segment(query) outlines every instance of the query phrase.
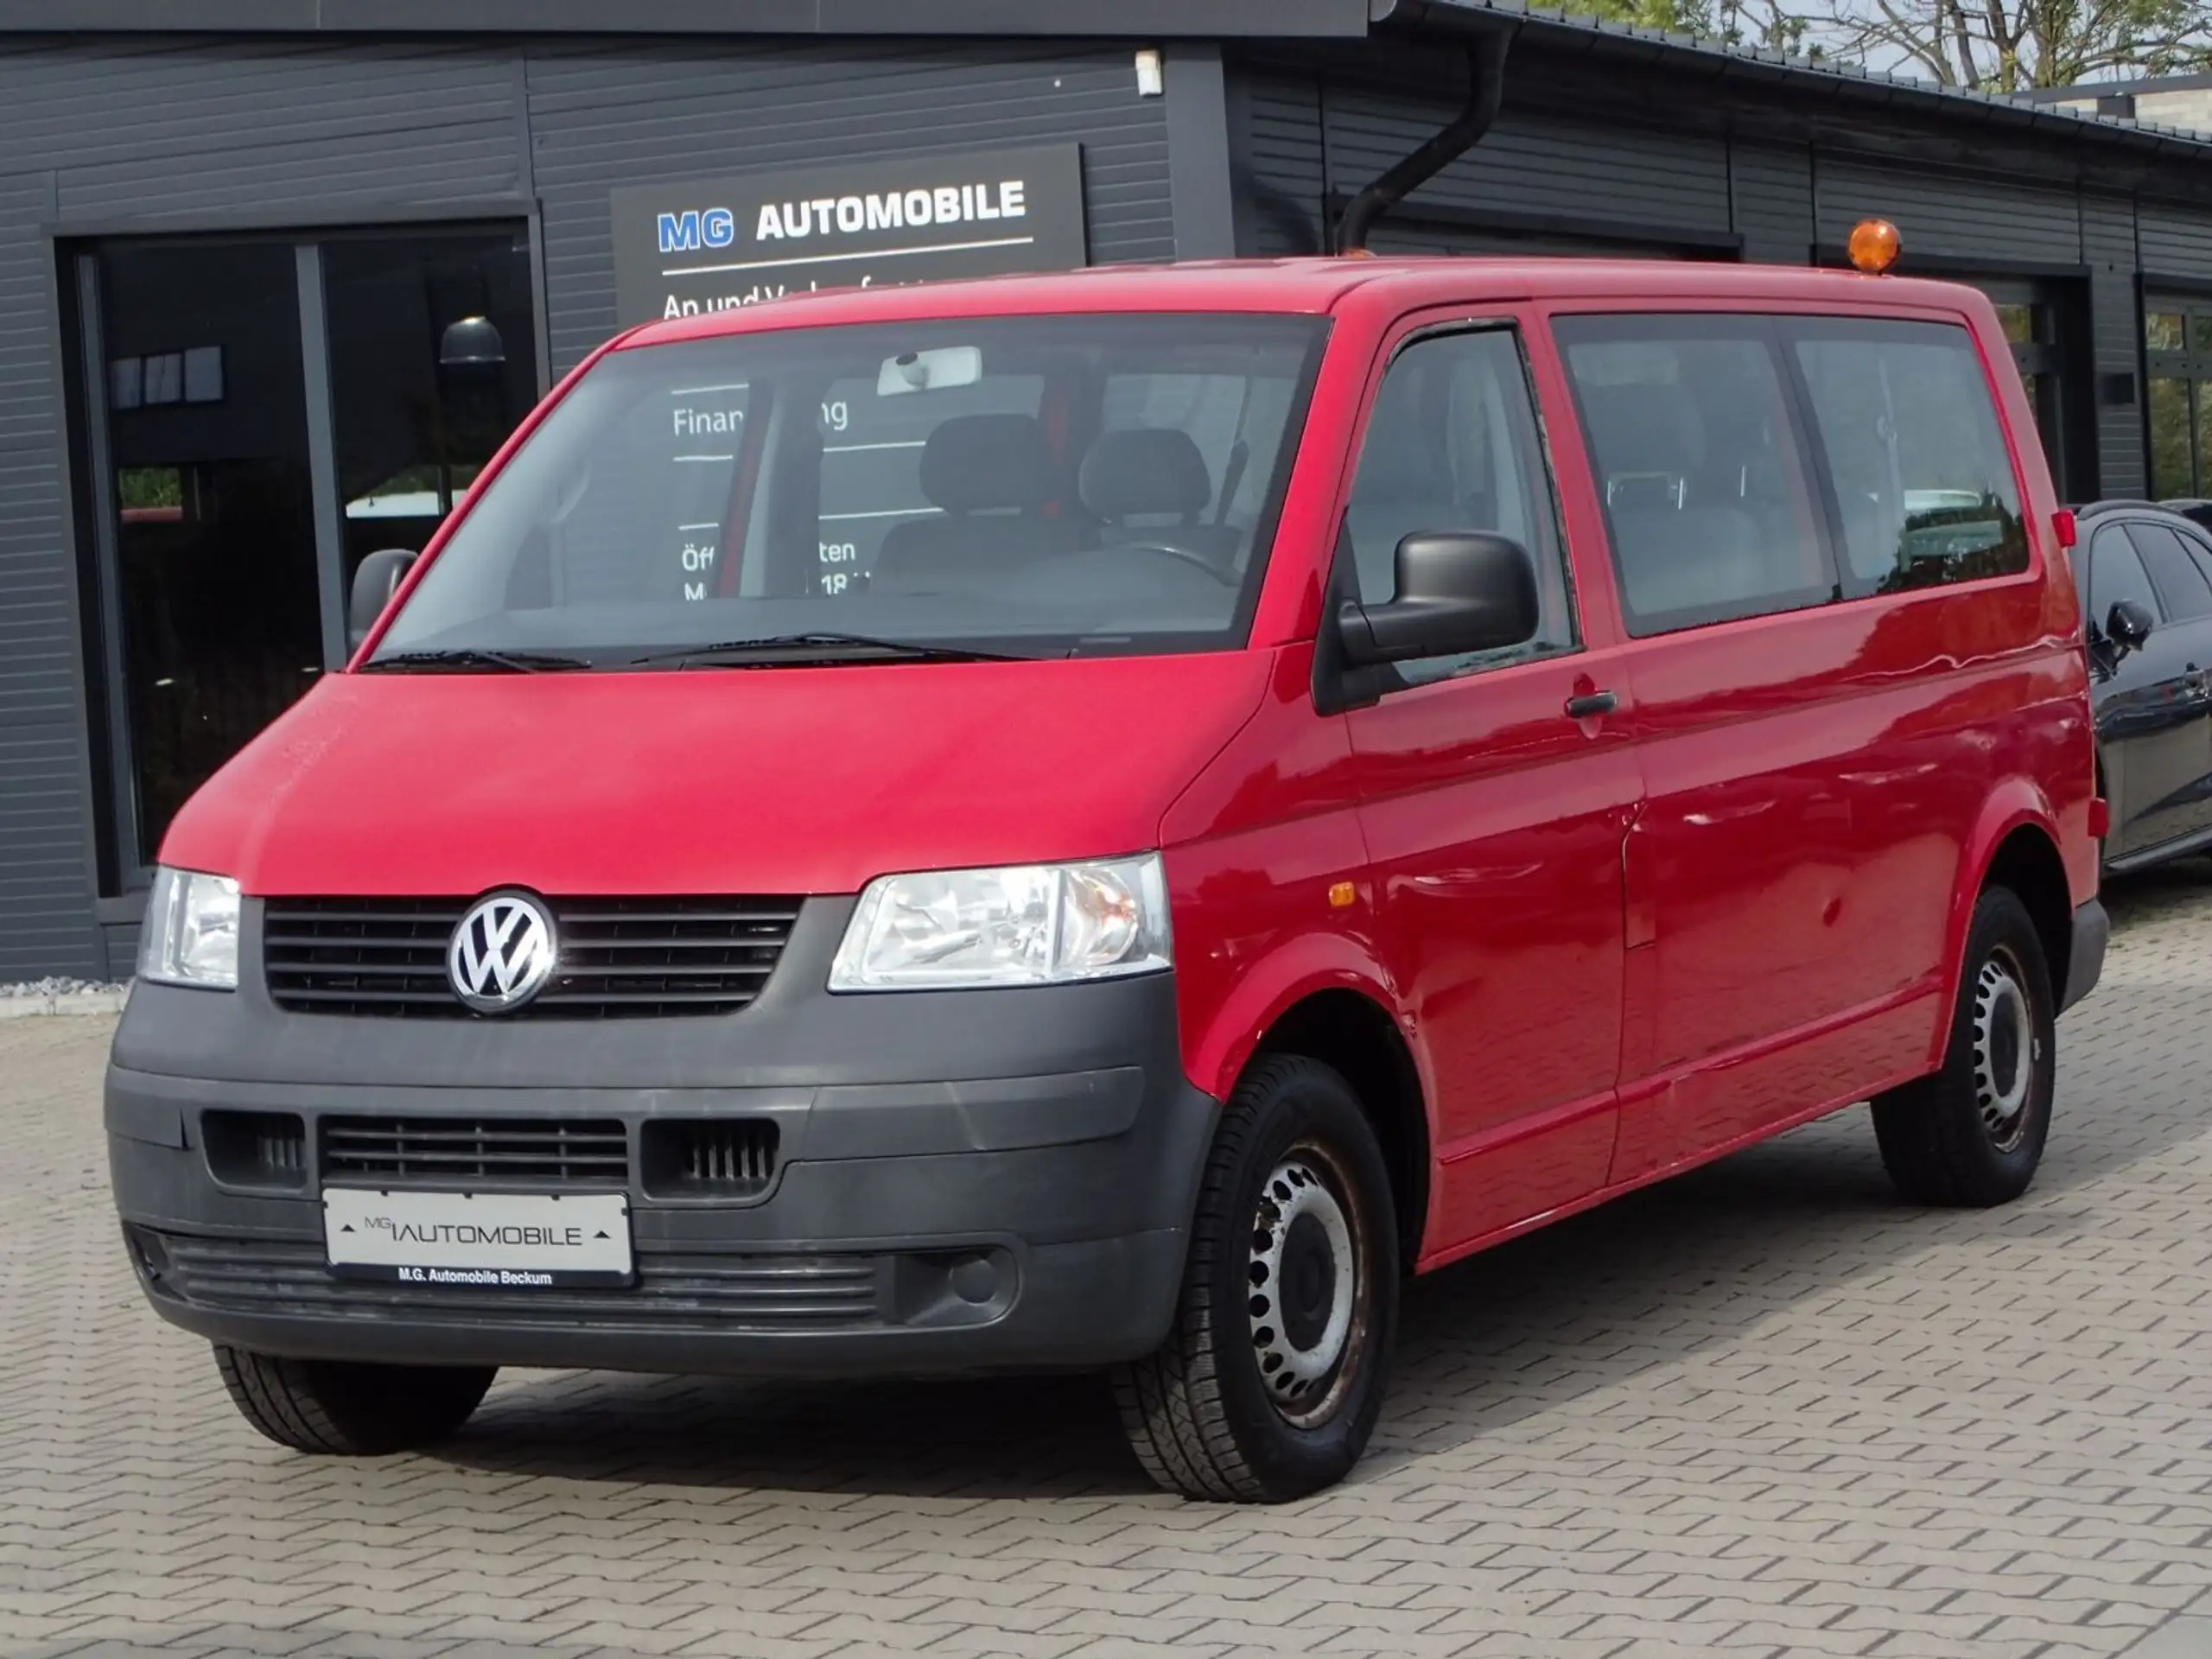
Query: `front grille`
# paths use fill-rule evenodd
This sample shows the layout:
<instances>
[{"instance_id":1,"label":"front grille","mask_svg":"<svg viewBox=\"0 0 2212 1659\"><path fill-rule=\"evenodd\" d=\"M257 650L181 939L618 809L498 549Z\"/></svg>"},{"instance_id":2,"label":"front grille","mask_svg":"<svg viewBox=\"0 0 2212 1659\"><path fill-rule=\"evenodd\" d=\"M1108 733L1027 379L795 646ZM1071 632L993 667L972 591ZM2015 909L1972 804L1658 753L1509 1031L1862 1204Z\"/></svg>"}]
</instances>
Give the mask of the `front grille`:
<instances>
[{"instance_id":1,"label":"front grille","mask_svg":"<svg viewBox=\"0 0 2212 1659\"><path fill-rule=\"evenodd\" d=\"M446 949L471 900L464 899L288 899L267 900L262 944L268 990L278 1007L295 1012L410 1017L594 1019L724 1014L742 1008L759 996L788 941L801 901L793 897L551 899L559 951L556 974L537 999L511 1013L478 1016L458 1000L447 977Z\"/></svg>"},{"instance_id":2,"label":"front grille","mask_svg":"<svg viewBox=\"0 0 2212 1659\"><path fill-rule=\"evenodd\" d=\"M620 1121L335 1116L320 1120L321 1168L326 1185L365 1180L380 1188L404 1186L455 1187L474 1185L518 1185L550 1192L585 1185L628 1185L629 1160L626 1130Z\"/></svg>"},{"instance_id":3,"label":"front grille","mask_svg":"<svg viewBox=\"0 0 2212 1659\"><path fill-rule=\"evenodd\" d=\"M217 1239L151 1234L162 1258L152 1274L156 1287L197 1306L229 1313L373 1319L395 1317L470 1323L494 1317L504 1325L664 1327L675 1329L792 1331L863 1328L884 1324L882 1291L893 1257L861 1255L790 1255L661 1251L641 1246L637 1255L638 1282L632 1288L507 1291L479 1287L437 1287L332 1277L321 1244L309 1242Z\"/></svg>"}]
</instances>

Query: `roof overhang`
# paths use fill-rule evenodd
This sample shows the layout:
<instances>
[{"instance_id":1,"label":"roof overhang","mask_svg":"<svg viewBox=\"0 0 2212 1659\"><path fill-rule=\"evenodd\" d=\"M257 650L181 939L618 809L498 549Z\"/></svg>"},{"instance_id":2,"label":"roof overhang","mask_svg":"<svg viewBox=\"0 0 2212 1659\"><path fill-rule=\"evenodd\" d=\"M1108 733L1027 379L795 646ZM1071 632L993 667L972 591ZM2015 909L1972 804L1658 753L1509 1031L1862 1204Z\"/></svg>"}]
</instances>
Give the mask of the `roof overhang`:
<instances>
[{"instance_id":1,"label":"roof overhang","mask_svg":"<svg viewBox=\"0 0 2212 1659\"><path fill-rule=\"evenodd\" d=\"M1363 38L1370 30L1370 0L9 0L0 32L146 32L291 34L563 33L723 35L1257 39Z\"/></svg>"}]
</instances>

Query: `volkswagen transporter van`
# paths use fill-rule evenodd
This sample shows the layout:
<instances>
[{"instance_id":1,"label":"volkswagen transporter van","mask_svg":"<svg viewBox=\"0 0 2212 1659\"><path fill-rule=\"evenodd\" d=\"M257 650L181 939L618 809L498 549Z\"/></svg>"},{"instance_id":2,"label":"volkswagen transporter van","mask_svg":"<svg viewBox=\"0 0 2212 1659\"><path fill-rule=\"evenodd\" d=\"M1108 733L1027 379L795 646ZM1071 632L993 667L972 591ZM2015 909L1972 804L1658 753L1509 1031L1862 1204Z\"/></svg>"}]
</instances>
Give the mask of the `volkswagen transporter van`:
<instances>
[{"instance_id":1,"label":"volkswagen transporter van","mask_svg":"<svg viewBox=\"0 0 2212 1659\"><path fill-rule=\"evenodd\" d=\"M130 1260L156 1310L208 1341L238 1408L270 1438L308 1452L385 1452L454 1431L502 1365L831 1376L1086 1367L1109 1375L1137 1457L1158 1483L1198 1497L1280 1500L1333 1482L1357 1459L1383 1402L1401 1280L1858 1101L1904 1195L1932 1205L1997 1205L2027 1187L2051 1126L2055 1016L2096 981L2106 938L2082 627L2059 512L1993 308L1967 288L1846 273L1585 262L1348 260L1109 271L822 296L644 327L593 356L531 417L423 556L372 555L358 576L358 652L205 787L168 834L105 1090L114 1188Z\"/></svg>"}]
</instances>

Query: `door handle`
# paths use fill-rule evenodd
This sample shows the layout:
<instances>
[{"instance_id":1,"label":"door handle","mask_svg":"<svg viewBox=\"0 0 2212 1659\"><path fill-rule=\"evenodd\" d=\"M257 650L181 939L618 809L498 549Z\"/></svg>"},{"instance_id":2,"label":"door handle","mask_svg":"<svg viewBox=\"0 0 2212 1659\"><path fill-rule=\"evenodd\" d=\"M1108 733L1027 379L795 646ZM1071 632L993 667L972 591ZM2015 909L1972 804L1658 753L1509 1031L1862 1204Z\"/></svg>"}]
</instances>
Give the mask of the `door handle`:
<instances>
[{"instance_id":1,"label":"door handle","mask_svg":"<svg viewBox=\"0 0 2212 1659\"><path fill-rule=\"evenodd\" d=\"M1578 720L1595 718L1614 712L1619 704L1617 696L1609 689L1571 696L1565 703L1565 712L1569 718Z\"/></svg>"}]
</instances>

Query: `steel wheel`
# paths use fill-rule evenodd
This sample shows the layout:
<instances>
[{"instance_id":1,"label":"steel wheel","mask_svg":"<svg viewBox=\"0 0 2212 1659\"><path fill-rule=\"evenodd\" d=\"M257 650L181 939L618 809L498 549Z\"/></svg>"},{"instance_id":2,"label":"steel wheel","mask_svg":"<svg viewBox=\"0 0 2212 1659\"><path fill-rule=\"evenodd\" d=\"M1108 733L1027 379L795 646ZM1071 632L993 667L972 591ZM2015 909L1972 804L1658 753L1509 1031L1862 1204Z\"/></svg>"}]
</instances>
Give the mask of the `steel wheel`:
<instances>
[{"instance_id":1,"label":"steel wheel","mask_svg":"<svg viewBox=\"0 0 2212 1659\"><path fill-rule=\"evenodd\" d=\"M1249 1273L1253 1290L1247 1308L1254 1347L1272 1404L1295 1427L1312 1427L1335 1414L1350 1380L1344 1361L1363 1333L1368 1300L1355 1239L1356 1203L1340 1196L1351 1188L1325 1148L1303 1142L1287 1154L1263 1183L1253 1223Z\"/></svg>"},{"instance_id":2,"label":"steel wheel","mask_svg":"<svg viewBox=\"0 0 2212 1659\"><path fill-rule=\"evenodd\" d=\"M2024 1113L2042 1053L2041 1040L2035 1032L2021 969L2010 952L1999 947L1984 964L1976 982L1974 1005L1974 1064L1977 1107L1993 1144L2000 1153L2018 1147L2024 1128Z\"/></svg>"}]
</instances>

